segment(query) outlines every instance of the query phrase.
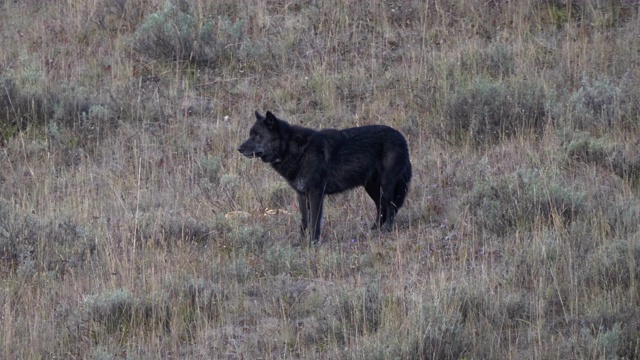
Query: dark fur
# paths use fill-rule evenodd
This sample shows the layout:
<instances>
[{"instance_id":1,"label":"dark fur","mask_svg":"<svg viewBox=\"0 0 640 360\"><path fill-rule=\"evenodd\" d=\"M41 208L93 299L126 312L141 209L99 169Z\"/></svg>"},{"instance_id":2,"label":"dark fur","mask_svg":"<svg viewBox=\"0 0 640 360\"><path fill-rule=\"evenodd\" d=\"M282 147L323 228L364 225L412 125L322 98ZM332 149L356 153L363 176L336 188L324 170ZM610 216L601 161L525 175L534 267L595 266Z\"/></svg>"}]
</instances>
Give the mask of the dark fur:
<instances>
[{"instance_id":1,"label":"dark fur","mask_svg":"<svg viewBox=\"0 0 640 360\"><path fill-rule=\"evenodd\" d=\"M302 232L306 231L308 223L311 223L311 240L318 240L320 236L320 225L324 195L338 193L362 185L377 206L377 219L372 227L387 231L391 231L398 209L402 206L407 193L412 173L406 140L400 132L384 125L371 125L340 130L328 129L318 131L290 124L275 117L271 112L267 112L265 117L256 112L256 121L250 130L250 136L237 150L247 157L258 157L272 166L297 191L302 220Z\"/></svg>"}]
</instances>

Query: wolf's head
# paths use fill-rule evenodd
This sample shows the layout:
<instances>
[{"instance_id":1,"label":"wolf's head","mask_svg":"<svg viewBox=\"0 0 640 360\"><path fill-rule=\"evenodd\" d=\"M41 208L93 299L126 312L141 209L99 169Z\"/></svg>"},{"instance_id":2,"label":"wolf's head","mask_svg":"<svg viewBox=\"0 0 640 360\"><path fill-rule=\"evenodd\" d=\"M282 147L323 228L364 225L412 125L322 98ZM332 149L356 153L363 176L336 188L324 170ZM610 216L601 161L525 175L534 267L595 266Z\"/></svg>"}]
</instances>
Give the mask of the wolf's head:
<instances>
[{"instance_id":1,"label":"wolf's head","mask_svg":"<svg viewBox=\"0 0 640 360\"><path fill-rule=\"evenodd\" d=\"M282 142L286 140L282 138L280 128L286 123L278 119L269 110L264 117L256 111L256 121L250 130L249 138L238 148L238 151L248 158L259 157L263 162L272 163L277 163L281 161L281 155L283 147Z\"/></svg>"}]
</instances>

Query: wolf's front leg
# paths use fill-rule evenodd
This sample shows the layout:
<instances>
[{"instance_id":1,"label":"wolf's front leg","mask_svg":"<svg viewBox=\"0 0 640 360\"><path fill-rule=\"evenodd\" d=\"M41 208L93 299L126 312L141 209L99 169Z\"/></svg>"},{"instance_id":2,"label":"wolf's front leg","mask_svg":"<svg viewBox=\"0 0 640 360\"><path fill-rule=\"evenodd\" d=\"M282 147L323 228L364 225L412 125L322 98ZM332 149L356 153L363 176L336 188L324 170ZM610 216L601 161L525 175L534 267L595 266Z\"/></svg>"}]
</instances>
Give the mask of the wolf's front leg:
<instances>
[{"instance_id":1,"label":"wolf's front leg","mask_svg":"<svg viewBox=\"0 0 640 360\"><path fill-rule=\"evenodd\" d=\"M324 194L321 192L313 192L308 194L310 215L311 234L311 241L315 242L319 240L320 236L321 221L322 217L323 207L323 202Z\"/></svg>"},{"instance_id":2,"label":"wolf's front leg","mask_svg":"<svg viewBox=\"0 0 640 360\"><path fill-rule=\"evenodd\" d=\"M307 193L302 193L298 192L298 200L299 208L301 216L301 236L303 237L307 236L306 231L308 226L309 214L309 209L310 205L309 202Z\"/></svg>"}]
</instances>

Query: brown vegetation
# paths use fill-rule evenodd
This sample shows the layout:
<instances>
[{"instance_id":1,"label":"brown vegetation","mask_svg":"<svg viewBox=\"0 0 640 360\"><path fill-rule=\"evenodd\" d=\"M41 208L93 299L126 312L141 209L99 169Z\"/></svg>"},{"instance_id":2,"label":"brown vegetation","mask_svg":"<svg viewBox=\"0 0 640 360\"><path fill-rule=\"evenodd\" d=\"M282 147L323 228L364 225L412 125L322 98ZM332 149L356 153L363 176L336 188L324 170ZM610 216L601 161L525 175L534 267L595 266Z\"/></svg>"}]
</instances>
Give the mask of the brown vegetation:
<instances>
[{"instance_id":1,"label":"brown vegetation","mask_svg":"<svg viewBox=\"0 0 640 360\"><path fill-rule=\"evenodd\" d=\"M0 1L0 313L3 328L0 349L1 358L206 358L409 359L640 358L640 141L640 18L637 1L507 1L329 0L258 1L58 0L54 1ZM296 202L293 193L271 169L242 157L234 150L247 134L254 110L273 110L291 122L317 128L383 123L400 129L408 138L414 172L410 194L392 235L369 231L373 206L363 190L327 200L322 246L299 245Z\"/></svg>"}]
</instances>

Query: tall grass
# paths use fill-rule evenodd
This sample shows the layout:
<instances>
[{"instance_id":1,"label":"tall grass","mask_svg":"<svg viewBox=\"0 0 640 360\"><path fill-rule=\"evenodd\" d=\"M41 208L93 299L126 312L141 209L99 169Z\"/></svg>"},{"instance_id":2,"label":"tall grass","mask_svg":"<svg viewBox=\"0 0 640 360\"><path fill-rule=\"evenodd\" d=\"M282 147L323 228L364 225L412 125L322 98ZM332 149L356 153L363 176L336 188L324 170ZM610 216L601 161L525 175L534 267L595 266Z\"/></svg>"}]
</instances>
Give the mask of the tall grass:
<instances>
[{"instance_id":1,"label":"tall grass","mask_svg":"<svg viewBox=\"0 0 640 360\"><path fill-rule=\"evenodd\" d=\"M3 358L367 358L434 359L481 358L638 358L639 354L640 201L638 191L640 165L638 85L640 77L638 5L632 1L368 1L123 1L0 1L0 234L0 315L3 321L0 353ZM408 138L414 175L406 205L398 215L398 229L389 235L369 231L375 206L361 189L327 199L322 245L310 246L300 239L296 200L288 186L265 165L240 157L234 149L246 136L255 110L272 110L293 123L318 128L384 123L399 128Z\"/></svg>"}]
</instances>

